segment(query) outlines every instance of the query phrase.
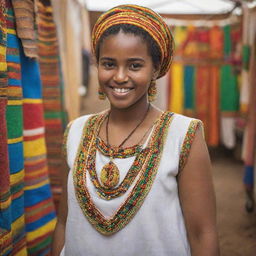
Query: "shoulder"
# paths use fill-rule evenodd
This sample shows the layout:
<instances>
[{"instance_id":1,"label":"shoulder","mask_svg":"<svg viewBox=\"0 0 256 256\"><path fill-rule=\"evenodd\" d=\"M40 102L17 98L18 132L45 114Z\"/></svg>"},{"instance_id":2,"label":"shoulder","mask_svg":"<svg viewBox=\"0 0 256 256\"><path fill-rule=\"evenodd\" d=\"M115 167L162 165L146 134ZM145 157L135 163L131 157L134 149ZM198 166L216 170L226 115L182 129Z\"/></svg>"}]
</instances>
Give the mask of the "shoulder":
<instances>
[{"instance_id":1,"label":"shoulder","mask_svg":"<svg viewBox=\"0 0 256 256\"><path fill-rule=\"evenodd\" d=\"M196 137L202 137L203 139L204 135L203 123L200 119L193 118L178 114L174 114L173 133L176 133L176 136L180 138L180 155L179 168L181 171L184 167L186 163L193 143ZM202 136L197 135L199 130L201 130L201 132Z\"/></svg>"},{"instance_id":2,"label":"shoulder","mask_svg":"<svg viewBox=\"0 0 256 256\"><path fill-rule=\"evenodd\" d=\"M181 125L185 125L185 126L190 124L193 120L193 122L202 123L202 121L198 119L191 117L186 116L181 114L173 113L173 117L178 124Z\"/></svg>"},{"instance_id":3,"label":"shoulder","mask_svg":"<svg viewBox=\"0 0 256 256\"><path fill-rule=\"evenodd\" d=\"M171 132L176 134L177 136L180 135L182 139L184 139L188 133L195 132L199 127L203 128L203 124L201 120L194 118L185 116L180 114L174 113L173 112L172 119L173 119L170 128Z\"/></svg>"},{"instance_id":4,"label":"shoulder","mask_svg":"<svg viewBox=\"0 0 256 256\"><path fill-rule=\"evenodd\" d=\"M97 117L105 113L107 110L97 113L93 114L90 114L84 115L77 118L71 121L70 122L67 126L69 128L70 132L77 132L83 129L84 126L89 119L93 117Z\"/></svg>"},{"instance_id":5,"label":"shoulder","mask_svg":"<svg viewBox=\"0 0 256 256\"><path fill-rule=\"evenodd\" d=\"M64 140L67 144L69 140L78 139L81 137L83 130L88 120L92 119L91 118L99 116L105 113L107 111L104 111L99 113L93 114L89 114L81 116L69 122L66 128L64 135Z\"/></svg>"}]
</instances>

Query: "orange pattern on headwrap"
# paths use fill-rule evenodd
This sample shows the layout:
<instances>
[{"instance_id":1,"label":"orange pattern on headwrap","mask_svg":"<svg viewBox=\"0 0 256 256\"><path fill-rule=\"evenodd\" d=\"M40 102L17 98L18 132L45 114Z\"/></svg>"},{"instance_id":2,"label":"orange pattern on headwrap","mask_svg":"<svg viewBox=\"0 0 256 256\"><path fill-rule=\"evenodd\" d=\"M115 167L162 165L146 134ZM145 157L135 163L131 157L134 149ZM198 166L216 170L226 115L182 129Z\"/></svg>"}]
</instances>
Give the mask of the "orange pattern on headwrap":
<instances>
[{"instance_id":1,"label":"orange pattern on headwrap","mask_svg":"<svg viewBox=\"0 0 256 256\"><path fill-rule=\"evenodd\" d=\"M152 10L148 8L136 5L120 5L109 10L100 16L95 25L93 29L92 36L92 45L94 53L96 52L96 47L101 37L106 30L112 26L122 24L130 24L139 27L149 33L149 34L155 41L159 47L161 54L161 63L158 78L162 77L166 74L170 67L173 55L174 41L171 32L169 28L160 15L156 13Z\"/></svg>"}]
</instances>

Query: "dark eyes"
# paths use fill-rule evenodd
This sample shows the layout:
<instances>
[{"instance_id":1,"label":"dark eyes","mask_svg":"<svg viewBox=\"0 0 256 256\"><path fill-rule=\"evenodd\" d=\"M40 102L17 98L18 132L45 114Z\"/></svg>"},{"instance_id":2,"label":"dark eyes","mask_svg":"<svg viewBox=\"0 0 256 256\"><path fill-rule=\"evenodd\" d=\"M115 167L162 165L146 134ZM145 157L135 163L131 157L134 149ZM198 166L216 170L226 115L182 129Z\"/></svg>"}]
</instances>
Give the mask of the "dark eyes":
<instances>
[{"instance_id":1,"label":"dark eyes","mask_svg":"<svg viewBox=\"0 0 256 256\"><path fill-rule=\"evenodd\" d=\"M112 69L116 67L116 64L114 62L110 62L108 61L106 62L102 62L101 65L106 69ZM140 70L141 66L142 68L142 64L138 63L133 63L129 64L129 69L133 71L137 71Z\"/></svg>"},{"instance_id":2,"label":"dark eyes","mask_svg":"<svg viewBox=\"0 0 256 256\"><path fill-rule=\"evenodd\" d=\"M130 66L131 69L134 70L139 70L142 66L142 64L138 63L132 63Z\"/></svg>"},{"instance_id":3,"label":"dark eyes","mask_svg":"<svg viewBox=\"0 0 256 256\"><path fill-rule=\"evenodd\" d=\"M107 69L110 69L114 67L114 63L112 62L105 62L101 63L102 66Z\"/></svg>"}]
</instances>

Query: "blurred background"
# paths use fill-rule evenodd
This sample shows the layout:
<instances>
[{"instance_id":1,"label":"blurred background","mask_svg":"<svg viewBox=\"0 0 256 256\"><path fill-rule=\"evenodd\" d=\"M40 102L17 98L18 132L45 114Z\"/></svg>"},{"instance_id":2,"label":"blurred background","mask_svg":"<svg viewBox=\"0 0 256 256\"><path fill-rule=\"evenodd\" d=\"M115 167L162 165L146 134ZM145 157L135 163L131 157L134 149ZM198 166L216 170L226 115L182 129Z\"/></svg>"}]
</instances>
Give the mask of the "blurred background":
<instances>
[{"instance_id":1,"label":"blurred background","mask_svg":"<svg viewBox=\"0 0 256 256\"><path fill-rule=\"evenodd\" d=\"M256 120L256 1L234 0L125 0L30 0L24 1L0 0L0 168L0 255L49 255L52 232L56 223L57 209L61 192L61 183L60 176L63 170L62 143L64 130L68 122L83 114L96 113L108 107L107 101L99 101L97 94L98 86L96 69L90 45L92 27L101 13L116 5L129 3L142 5L151 8L161 14L171 28L175 41L175 53L173 63L167 75L157 81L158 96L154 104L160 108L200 119L204 122L206 139L213 165L212 170L217 202L217 215L221 255L226 256L256 256L256 227L254 174L255 170Z\"/></svg>"}]
</instances>

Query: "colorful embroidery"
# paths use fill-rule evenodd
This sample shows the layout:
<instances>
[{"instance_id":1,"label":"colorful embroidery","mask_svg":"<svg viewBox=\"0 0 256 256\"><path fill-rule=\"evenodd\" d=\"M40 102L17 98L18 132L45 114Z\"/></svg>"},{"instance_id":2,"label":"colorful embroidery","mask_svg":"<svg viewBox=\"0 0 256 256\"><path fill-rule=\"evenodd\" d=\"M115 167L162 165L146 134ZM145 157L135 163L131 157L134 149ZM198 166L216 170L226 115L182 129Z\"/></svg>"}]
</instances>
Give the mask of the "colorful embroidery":
<instances>
[{"instance_id":1,"label":"colorful embroidery","mask_svg":"<svg viewBox=\"0 0 256 256\"><path fill-rule=\"evenodd\" d=\"M110 200L122 195L128 190L130 186L134 181L142 167L145 163L145 161L149 152L148 148L143 149L137 145L133 147L125 148L122 150L116 150L114 154L111 153L114 157L118 156L118 158L126 158L128 154L130 157L130 149L132 148L136 149L134 150L137 154L133 164L129 170L126 176L118 187L110 188L105 187L107 186L101 186L97 176L95 165L96 153L96 148L93 143L88 159L87 171L89 170L91 180L94 185L96 189L97 194L102 198L106 200ZM101 126L102 123L106 117L102 117L99 121L95 134L97 135L99 131L98 130ZM162 114L159 118L154 124L161 121ZM108 156L110 156L110 152L108 151L103 152ZM151 141L154 137L153 135L150 141L149 144L150 146ZM109 150L107 146L104 147Z\"/></svg>"},{"instance_id":2,"label":"colorful embroidery","mask_svg":"<svg viewBox=\"0 0 256 256\"><path fill-rule=\"evenodd\" d=\"M134 146L125 148L113 147L111 148L112 150L111 155L115 158L126 158L134 156L140 152L141 151L141 147L140 145L136 145ZM97 137L96 140L97 149L104 155L109 157L110 156L110 147L99 137Z\"/></svg>"},{"instance_id":3,"label":"colorful embroidery","mask_svg":"<svg viewBox=\"0 0 256 256\"><path fill-rule=\"evenodd\" d=\"M62 150L64 158L66 159L67 155L67 140L69 131L71 126L73 122L72 120L71 122L69 122L65 130L63 137L63 142L62 146L63 144Z\"/></svg>"},{"instance_id":4,"label":"colorful embroidery","mask_svg":"<svg viewBox=\"0 0 256 256\"><path fill-rule=\"evenodd\" d=\"M188 130L185 136L180 155L179 166L179 171L181 171L184 167L187 161L192 144L193 141L198 127L200 126L203 127L203 123L199 120L192 120L189 125Z\"/></svg>"},{"instance_id":5,"label":"colorful embroidery","mask_svg":"<svg viewBox=\"0 0 256 256\"><path fill-rule=\"evenodd\" d=\"M74 182L77 200L84 214L88 220L101 234L110 235L122 229L132 218L140 208L152 185L157 172L163 149L164 144L168 129L172 119L173 113L165 112L161 116L153 132L148 148L144 149L137 157L143 164L139 170L140 175L134 187L127 198L114 215L107 220L96 207L92 201L86 185L86 175L91 171L90 166L96 163L92 156L92 151L96 150L96 140L97 130L105 115L95 115L89 119L84 129L82 138L79 147L78 153L76 157L75 165L73 175ZM136 167L136 162L132 165Z\"/></svg>"}]
</instances>

